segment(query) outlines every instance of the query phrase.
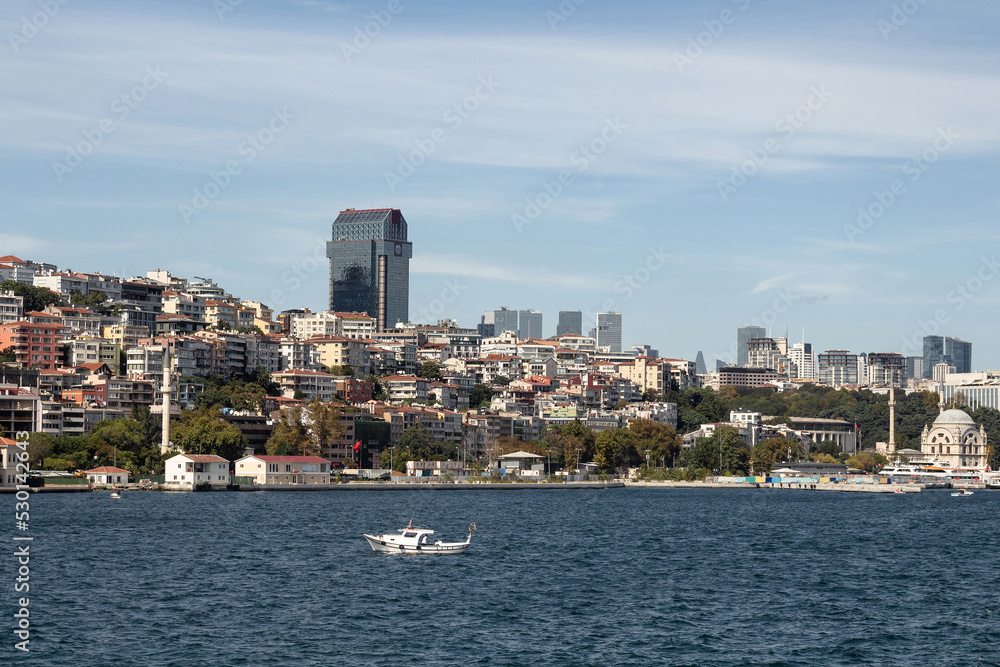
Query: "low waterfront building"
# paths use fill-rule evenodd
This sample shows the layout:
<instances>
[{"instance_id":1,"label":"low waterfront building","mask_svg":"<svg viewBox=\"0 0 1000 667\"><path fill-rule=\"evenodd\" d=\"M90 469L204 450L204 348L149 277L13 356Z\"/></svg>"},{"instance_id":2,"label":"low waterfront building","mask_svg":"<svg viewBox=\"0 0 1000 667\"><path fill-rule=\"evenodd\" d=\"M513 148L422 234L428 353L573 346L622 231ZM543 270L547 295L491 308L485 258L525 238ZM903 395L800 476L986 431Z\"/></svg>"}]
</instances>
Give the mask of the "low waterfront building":
<instances>
[{"instance_id":1,"label":"low waterfront building","mask_svg":"<svg viewBox=\"0 0 1000 667\"><path fill-rule=\"evenodd\" d=\"M315 456L285 456L253 455L237 460L235 464L235 475L242 477L253 477L256 485L329 485L331 461Z\"/></svg>"},{"instance_id":2,"label":"low waterfront building","mask_svg":"<svg viewBox=\"0 0 1000 667\"><path fill-rule=\"evenodd\" d=\"M130 474L127 470L111 466L103 466L94 469L88 470L84 473L92 485L119 485L128 483Z\"/></svg>"},{"instance_id":3,"label":"low waterfront building","mask_svg":"<svg viewBox=\"0 0 1000 667\"><path fill-rule=\"evenodd\" d=\"M178 454L166 460L165 465L165 485L189 485L196 486L205 484L224 487L228 485L229 479L229 461L216 455L194 454Z\"/></svg>"},{"instance_id":4,"label":"low waterfront building","mask_svg":"<svg viewBox=\"0 0 1000 667\"><path fill-rule=\"evenodd\" d=\"M17 483L16 475L21 471L17 469L17 464L21 462L18 454L22 451L18 446L16 440L7 438L0 437L0 487L14 487Z\"/></svg>"}]
</instances>

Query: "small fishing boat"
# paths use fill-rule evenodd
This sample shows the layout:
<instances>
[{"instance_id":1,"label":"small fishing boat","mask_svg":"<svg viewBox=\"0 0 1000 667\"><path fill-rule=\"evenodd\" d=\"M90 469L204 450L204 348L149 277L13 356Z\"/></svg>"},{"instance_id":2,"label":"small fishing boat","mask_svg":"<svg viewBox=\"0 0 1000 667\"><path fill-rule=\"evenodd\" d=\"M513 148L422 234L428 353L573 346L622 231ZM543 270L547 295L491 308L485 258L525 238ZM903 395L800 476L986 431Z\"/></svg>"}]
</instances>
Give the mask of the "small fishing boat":
<instances>
[{"instance_id":1,"label":"small fishing boat","mask_svg":"<svg viewBox=\"0 0 1000 667\"><path fill-rule=\"evenodd\" d=\"M973 495L973 491L971 491L964 489L959 489L955 492L951 493L951 497L969 496Z\"/></svg>"},{"instance_id":2,"label":"small fishing boat","mask_svg":"<svg viewBox=\"0 0 1000 667\"><path fill-rule=\"evenodd\" d=\"M399 534L380 534L376 535L362 534L375 552L391 553L426 554L451 554L464 553L470 545L472 533L476 530L475 522L470 524L467 539L462 542L444 542L440 540L429 542L427 537L435 533L430 529L412 527L412 521L404 528L399 530Z\"/></svg>"},{"instance_id":3,"label":"small fishing boat","mask_svg":"<svg viewBox=\"0 0 1000 667\"><path fill-rule=\"evenodd\" d=\"M111 492L110 497L110 498L115 499L120 499L122 496L120 492L121 491L115 490Z\"/></svg>"},{"instance_id":4,"label":"small fishing boat","mask_svg":"<svg viewBox=\"0 0 1000 667\"><path fill-rule=\"evenodd\" d=\"M905 493L902 488L896 488L894 491L895 494L903 494Z\"/></svg>"}]
</instances>

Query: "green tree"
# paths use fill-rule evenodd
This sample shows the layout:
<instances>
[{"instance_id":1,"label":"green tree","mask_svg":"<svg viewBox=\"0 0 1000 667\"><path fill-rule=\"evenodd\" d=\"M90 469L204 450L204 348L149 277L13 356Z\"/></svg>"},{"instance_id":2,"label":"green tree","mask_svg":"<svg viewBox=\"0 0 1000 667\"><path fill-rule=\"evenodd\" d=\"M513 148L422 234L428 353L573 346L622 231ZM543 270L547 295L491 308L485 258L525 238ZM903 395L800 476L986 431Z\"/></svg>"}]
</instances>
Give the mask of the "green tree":
<instances>
[{"instance_id":1,"label":"green tree","mask_svg":"<svg viewBox=\"0 0 1000 667\"><path fill-rule=\"evenodd\" d=\"M58 304L61 302L61 295L45 288L26 285L16 281L9 280L0 283L0 291L6 291L13 292L15 296L20 296L23 300L23 308L24 312L42 311L49 305Z\"/></svg>"},{"instance_id":2,"label":"green tree","mask_svg":"<svg viewBox=\"0 0 1000 667\"><path fill-rule=\"evenodd\" d=\"M349 365L330 365L329 370L330 374L337 376L343 376L354 377L354 369Z\"/></svg>"},{"instance_id":3,"label":"green tree","mask_svg":"<svg viewBox=\"0 0 1000 667\"><path fill-rule=\"evenodd\" d=\"M488 407L492 399L493 392L491 386L480 383L474 385L471 391L469 403L470 407L479 408L484 406Z\"/></svg>"},{"instance_id":4,"label":"green tree","mask_svg":"<svg viewBox=\"0 0 1000 667\"><path fill-rule=\"evenodd\" d=\"M439 364L433 361L426 361L421 366L419 373L420 377L430 380L441 380L442 376L440 370Z\"/></svg>"},{"instance_id":5,"label":"green tree","mask_svg":"<svg viewBox=\"0 0 1000 667\"><path fill-rule=\"evenodd\" d=\"M244 443L241 431L221 418L220 413L211 409L201 409L193 411L184 411L179 419L172 421L171 427L172 441L186 453L214 454L233 462L243 454Z\"/></svg>"},{"instance_id":6,"label":"green tree","mask_svg":"<svg viewBox=\"0 0 1000 667\"><path fill-rule=\"evenodd\" d=\"M628 428L616 428L603 431L596 436L595 447L596 451L594 460L602 471L607 473L612 472L635 456L635 438Z\"/></svg>"},{"instance_id":7,"label":"green tree","mask_svg":"<svg viewBox=\"0 0 1000 667\"><path fill-rule=\"evenodd\" d=\"M632 422L628 427L634 436L636 442L635 447L641 459L645 462L647 449L649 452L649 460L651 465L661 462L672 462L674 458L681 450L681 438L671 426L646 419L639 419Z\"/></svg>"},{"instance_id":8,"label":"green tree","mask_svg":"<svg viewBox=\"0 0 1000 667\"><path fill-rule=\"evenodd\" d=\"M689 463L696 467L716 471L720 474L731 473L739 475L746 475L749 471L750 449L733 427L719 426L711 437L699 438L692 449L688 454Z\"/></svg>"},{"instance_id":9,"label":"green tree","mask_svg":"<svg viewBox=\"0 0 1000 667\"><path fill-rule=\"evenodd\" d=\"M826 440L814 445L810 448L812 453L819 454L823 454L831 456L836 456L840 454L841 450L840 446L832 441Z\"/></svg>"},{"instance_id":10,"label":"green tree","mask_svg":"<svg viewBox=\"0 0 1000 667\"><path fill-rule=\"evenodd\" d=\"M0 362L5 363L11 363L16 362L16 353L13 347L11 346L0 350Z\"/></svg>"},{"instance_id":11,"label":"green tree","mask_svg":"<svg viewBox=\"0 0 1000 667\"><path fill-rule=\"evenodd\" d=\"M270 437L266 443L265 448L268 454L280 456L296 455L306 450L309 445L310 439L308 430L303 422L302 408L295 407L281 413L278 422L275 426Z\"/></svg>"},{"instance_id":12,"label":"green tree","mask_svg":"<svg viewBox=\"0 0 1000 667\"><path fill-rule=\"evenodd\" d=\"M506 386L510 384L511 378L502 375L498 375L494 377L492 384L496 386Z\"/></svg>"},{"instance_id":13,"label":"green tree","mask_svg":"<svg viewBox=\"0 0 1000 667\"><path fill-rule=\"evenodd\" d=\"M335 405L323 403L316 397L307 407L309 423L309 431L308 446L302 451L303 455L311 455L322 456L328 448L332 447L338 441L343 438L346 431L345 427L341 420L341 410Z\"/></svg>"}]
</instances>

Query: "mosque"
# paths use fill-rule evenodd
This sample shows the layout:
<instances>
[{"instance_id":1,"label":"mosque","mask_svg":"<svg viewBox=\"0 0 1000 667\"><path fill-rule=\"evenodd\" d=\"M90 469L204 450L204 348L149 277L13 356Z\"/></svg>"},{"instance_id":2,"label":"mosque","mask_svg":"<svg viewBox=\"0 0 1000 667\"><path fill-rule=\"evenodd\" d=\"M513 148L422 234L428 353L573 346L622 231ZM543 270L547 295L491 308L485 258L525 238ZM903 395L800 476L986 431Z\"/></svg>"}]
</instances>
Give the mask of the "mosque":
<instances>
[{"instance_id":1,"label":"mosque","mask_svg":"<svg viewBox=\"0 0 1000 667\"><path fill-rule=\"evenodd\" d=\"M957 409L942 410L931 425L925 425L921 434L919 451L912 449L896 450L894 442L895 425L894 406L894 392L890 392L890 435L888 443L877 443L876 450L892 459L895 453L905 455L912 464L933 464L949 468L959 468L986 469L989 451L986 432L983 426L977 427L974 421L965 411Z\"/></svg>"}]
</instances>

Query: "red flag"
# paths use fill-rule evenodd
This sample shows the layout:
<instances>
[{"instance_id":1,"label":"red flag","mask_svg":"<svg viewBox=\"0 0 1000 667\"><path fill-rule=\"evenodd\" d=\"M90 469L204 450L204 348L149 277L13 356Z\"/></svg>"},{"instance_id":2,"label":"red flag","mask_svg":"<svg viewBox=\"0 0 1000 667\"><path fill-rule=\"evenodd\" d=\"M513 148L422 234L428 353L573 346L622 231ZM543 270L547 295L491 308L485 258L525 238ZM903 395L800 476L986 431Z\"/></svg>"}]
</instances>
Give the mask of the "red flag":
<instances>
[{"instance_id":1,"label":"red flag","mask_svg":"<svg viewBox=\"0 0 1000 667\"><path fill-rule=\"evenodd\" d=\"M860 431L859 430L859 428L857 422L854 423L856 424L854 424L856 432Z\"/></svg>"},{"instance_id":2,"label":"red flag","mask_svg":"<svg viewBox=\"0 0 1000 667\"><path fill-rule=\"evenodd\" d=\"M361 445L361 441L359 440L354 444L353 449L355 453L358 453L360 449Z\"/></svg>"}]
</instances>

